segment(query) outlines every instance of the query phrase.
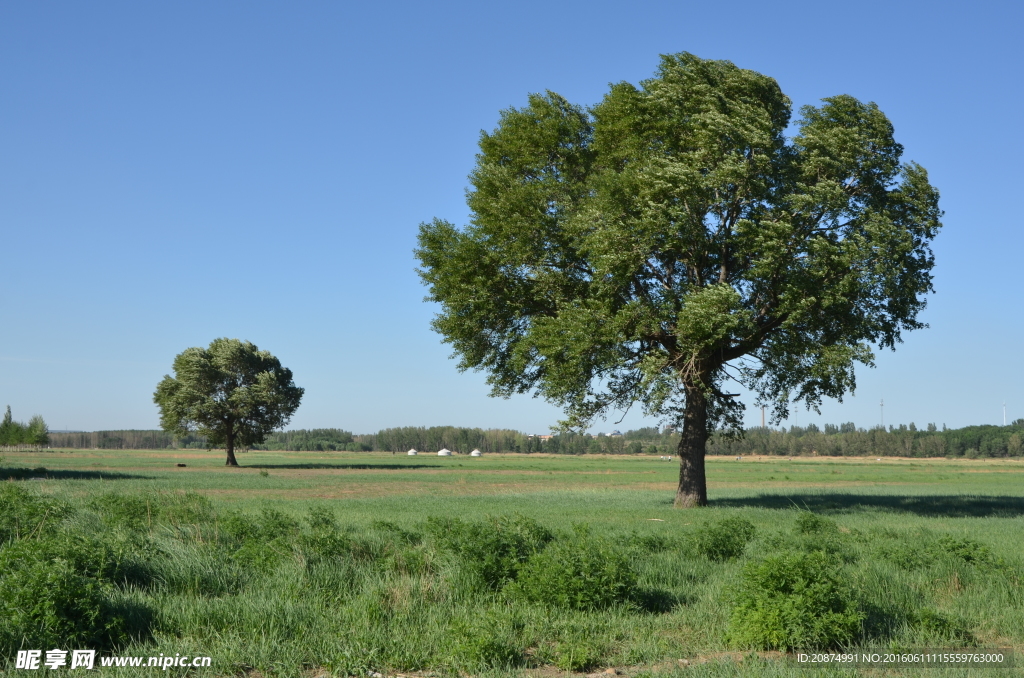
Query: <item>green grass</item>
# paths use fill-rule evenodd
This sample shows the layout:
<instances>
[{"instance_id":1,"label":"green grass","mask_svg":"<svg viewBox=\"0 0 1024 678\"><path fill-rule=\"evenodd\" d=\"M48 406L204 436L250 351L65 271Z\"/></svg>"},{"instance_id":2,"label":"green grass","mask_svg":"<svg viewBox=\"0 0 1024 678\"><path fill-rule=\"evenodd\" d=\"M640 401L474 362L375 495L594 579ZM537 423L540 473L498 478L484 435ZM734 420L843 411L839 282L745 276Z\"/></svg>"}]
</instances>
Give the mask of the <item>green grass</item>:
<instances>
[{"instance_id":1,"label":"green grass","mask_svg":"<svg viewBox=\"0 0 1024 678\"><path fill-rule=\"evenodd\" d=\"M91 539L118 559L112 574L91 574L115 609L132 610L116 650L124 655L203 654L215 657L210 675L364 675L368 672L460 674L560 673L616 666L631 674L811 676L819 672L795 667L773 654L729 644L730 619L745 571L778 552L826 551L863 608L865 642L896 647L1024 647L1024 463L1018 460L708 459L710 509L681 511L671 507L678 464L647 457L563 457L528 455L441 458L370 453L250 453L240 456L243 469L226 469L218 451L81 451L6 454L0 476L38 496L64 502L71 513L17 538L3 548L28 540L56 544L63 538ZM507 551L525 563L536 550L550 560L506 567L500 584L482 585L471 562L474 546L451 547L427 522L455 518L477 524L485 544L520 543L488 536L487 516L508 517L517 514L552 532L556 541ZM598 606L564 607L507 580L523 567L533 591L543 589L538 571L557 571L569 598L591 600L572 587L574 571L600 585L605 572L621 573L627 560L632 573ZM708 537L745 521L754 527L752 537L709 559ZM929 669L925 676L979 675L977 671ZM209 501L202 506L182 497L192 491ZM51 547L38 559L57 558ZM808 520L808 511L829 521Z\"/></svg>"}]
</instances>

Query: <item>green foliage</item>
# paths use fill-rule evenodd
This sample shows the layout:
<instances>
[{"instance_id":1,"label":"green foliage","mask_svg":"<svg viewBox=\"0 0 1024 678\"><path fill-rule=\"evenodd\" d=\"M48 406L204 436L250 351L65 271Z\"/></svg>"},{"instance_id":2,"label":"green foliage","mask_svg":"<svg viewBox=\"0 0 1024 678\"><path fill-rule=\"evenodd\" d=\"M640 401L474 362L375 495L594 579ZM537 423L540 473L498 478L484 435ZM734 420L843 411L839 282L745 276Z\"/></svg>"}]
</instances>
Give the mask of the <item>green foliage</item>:
<instances>
[{"instance_id":1,"label":"green foliage","mask_svg":"<svg viewBox=\"0 0 1024 678\"><path fill-rule=\"evenodd\" d=\"M139 496L116 493L107 493L93 498L89 503L89 507L98 512L110 526L122 526L132 529L141 529L151 525L153 510L150 501Z\"/></svg>"},{"instance_id":2,"label":"green foliage","mask_svg":"<svg viewBox=\"0 0 1024 678\"><path fill-rule=\"evenodd\" d=\"M213 505L207 497L194 491L190 491L161 494L157 496L161 519L173 525L196 525L209 522L213 519L214 513Z\"/></svg>"},{"instance_id":3,"label":"green foliage","mask_svg":"<svg viewBox=\"0 0 1024 678\"><path fill-rule=\"evenodd\" d=\"M584 636L576 637L559 641L554 645L554 665L563 671L572 672L584 672L589 671L599 666L606 653L606 649L591 639Z\"/></svg>"},{"instance_id":4,"label":"green foliage","mask_svg":"<svg viewBox=\"0 0 1024 678\"><path fill-rule=\"evenodd\" d=\"M222 531L235 541L235 549L232 554L232 559L240 565L262 573L270 572L290 553L299 535L299 522L275 509L266 508L258 515L233 512L228 514L220 524Z\"/></svg>"},{"instance_id":5,"label":"green foliage","mask_svg":"<svg viewBox=\"0 0 1024 678\"><path fill-rule=\"evenodd\" d=\"M715 436L709 441L708 450L709 454L742 455L811 456L948 457L996 458L1021 455L1024 430L1016 425L1002 426L970 426L960 429L939 430L933 425L929 425L929 430L917 430L913 423L885 429L878 427L869 430L857 429L850 423L837 427L826 424L824 433L813 427L792 427L788 430L776 430L768 428L755 428L745 431L742 437Z\"/></svg>"},{"instance_id":6,"label":"green foliage","mask_svg":"<svg viewBox=\"0 0 1024 678\"><path fill-rule=\"evenodd\" d=\"M524 660L524 649L518 636L522 629L522 622L492 615L469 623L457 620L452 627L454 642L451 652L455 668L474 673L496 669L512 669L522 664Z\"/></svg>"},{"instance_id":7,"label":"green foliage","mask_svg":"<svg viewBox=\"0 0 1024 678\"><path fill-rule=\"evenodd\" d=\"M78 573L71 564L63 560L28 559L19 551L5 549L0 554L0 622L0 653L7 656L24 647L44 648L73 646L102 649L121 644L126 638L125 622L116 613L97 580Z\"/></svg>"},{"instance_id":8,"label":"green foliage","mask_svg":"<svg viewBox=\"0 0 1024 678\"><path fill-rule=\"evenodd\" d=\"M547 451L539 439L533 438L521 432L504 429L489 429L443 426L432 427L401 427L384 429L371 436L366 436L361 438L372 438L374 449L403 453L411 449L423 451L434 451L445 448L466 454L475 448L485 453L502 452L532 452Z\"/></svg>"},{"instance_id":9,"label":"green foliage","mask_svg":"<svg viewBox=\"0 0 1024 678\"><path fill-rule=\"evenodd\" d=\"M226 445L229 465L236 465L233 452L236 445L246 447L262 443L272 431L285 425L299 405L304 390L294 385L291 371L283 367L278 359L266 351L261 351L250 342L221 338L213 341L208 348L189 348L176 357L174 363L175 378L167 375L157 386L153 401L160 407L162 429L178 436L186 436L195 431L206 437L209 445Z\"/></svg>"},{"instance_id":10,"label":"green foliage","mask_svg":"<svg viewBox=\"0 0 1024 678\"><path fill-rule=\"evenodd\" d=\"M872 363L871 345L895 347L904 332L924 326L916 319L932 289L930 244L941 224L937 193L920 165L901 162L902 148L893 138L893 126L877 106L842 94L801 109L795 136L787 139L792 104L771 77L683 52L663 56L655 76L638 84L614 83L599 104L587 109L551 92L530 95L524 107L503 110L496 130L481 135L467 198L472 217L464 229L438 219L421 225L416 252L430 299L441 307L432 325L459 358L459 368L485 370L494 396L533 392L564 408L566 428L581 429L601 415L640 403L646 413L684 422L695 432L684 453L693 463L685 481L696 505L707 501L702 471L705 431L718 425L739 426L740 403L722 392L727 371L783 418L793 397L814 408L826 397L839 397L854 387L854 365Z\"/></svg>"},{"instance_id":11,"label":"green foliage","mask_svg":"<svg viewBox=\"0 0 1024 678\"><path fill-rule=\"evenodd\" d=\"M755 527L752 523L742 518L734 517L725 519L702 529L693 538L693 546L696 553L714 561L724 561L741 557L747 545L753 538L756 532Z\"/></svg>"},{"instance_id":12,"label":"green foliage","mask_svg":"<svg viewBox=\"0 0 1024 678\"><path fill-rule=\"evenodd\" d=\"M1002 570L1008 567L1005 561L995 555L989 546L973 539L945 535L937 539L924 535L911 535L899 533L892 533L892 540L885 540L878 544L875 550L879 556L904 570L911 571L921 570L943 562L972 566L981 570Z\"/></svg>"},{"instance_id":13,"label":"green foliage","mask_svg":"<svg viewBox=\"0 0 1024 678\"><path fill-rule=\"evenodd\" d=\"M744 567L741 584L735 594L735 604L730 617L728 639L734 646L784 650L836 648L853 641L859 633L864 616L855 597L852 586L843 579L842 561L821 551L809 553L789 552L769 557Z\"/></svg>"},{"instance_id":14,"label":"green foliage","mask_svg":"<svg viewBox=\"0 0 1024 678\"><path fill-rule=\"evenodd\" d=\"M513 593L529 601L547 606L578 610L596 610L628 602L638 594L636 572L627 554L612 542L591 535L587 529L578 528L571 537L559 539L531 557L521 570Z\"/></svg>"},{"instance_id":15,"label":"green foliage","mask_svg":"<svg viewBox=\"0 0 1024 678\"><path fill-rule=\"evenodd\" d=\"M0 422L0 447L24 445L41 446L49 444L49 434L47 425L41 416L37 415L33 416L27 425L13 420L10 406L8 405L3 418Z\"/></svg>"},{"instance_id":16,"label":"green foliage","mask_svg":"<svg viewBox=\"0 0 1024 678\"><path fill-rule=\"evenodd\" d=\"M278 540L290 542L298 535L299 523L294 519L275 509L265 508L258 514L246 514L238 512L229 513L220 523L220 528L234 539L243 543L268 543Z\"/></svg>"},{"instance_id":17,"label":"green foliage","mask_svg":"<svg viewBox=\"0 0 1024 678\"><path fill-rule=\"evenodd\" d=\"M923 631L931 637L941 639L948 642L954 642L966 645L973 645L977 642L970 630L967 621L954 615L943 614L933 609L925 607L918 610L912 615L911 622L912 626Z\"/></svg>"},{"instance_id":18,"label":"green foliage","mask_svg":"<svg viewBox=\"0 0 1024 678\"><path fill-rule=\"evenodd\" d=\"M535 521L519 514L493 517L484 522L467 522L451 518L429 518L426 525L427 530L441 549L457 555L461 562L489 589L499 590L516 579L521 569L529 558L545 547L553 538L552 533Z\"/></svg>"},{"instance_id":19,"label":"green foliage","mask_svg":"<svg viewBox=\"0 0 1024 678\"><path fill-rule=\"evenodd\" d=\"M331 451L346 450L354 442L352 433L341 429L328 429L294 430L271 433L263 444L254 444L252 449L308 451Z\"/></svg>"},{"instance_id":20,"label":"green foliage","mask_svg":"<svg viewBox=\"0 0 1024 678\"><path fill-rule=\"evenodd\" d=\"M0 545L9 540L32 536L44 536L54 531L73 511L66 503L31 493L13 482L0 482Z\"/></svg>"},{"instance_id":21,"label":"green foliage","mask_svg":"<svg viewBox=\"0 0 1024 678\"><path fill-rule=\"evenodd\" d=\"M943 536L938 541L938 546L947 554L966 563L983 566L997 566L1003 564L993 554L989 547L975 540L967 538L958 538L951 536Z\"/></svg>"},{"instance_id":22,"label":"green foliage","mask_svg":"<svg viewBox=\"0 0 1024 678\"><path fill-rule=\"evenodd\" d=\"M826 535L838 533L838 526L834 521L808 511L801 511L798 515L796 522L795 529L797 533L807 535Z\"/></svg>"},{"instance_id":23,"label":"green foliage","mask_svg":"<svg viewBox=\"0 0 1024 678\"><path fill-rule=\"evenodd\" d=\"M165 463L176 455L158 455L108 454L103 481L68 477L72 469L94 470L95 455L42 453L52 480L0 482L0 522L16 513L30 527L0 542L4 581L11 563L65 563L69 573L100 592L102 617L124 631L109 641L121 655L209 654L224 666L281 678L321 671L347 675L510 675L511 670L592 671L614 665L630 675L662 671L686 657L696 675L786 675L804 672L777 658L731 660L726 640L735 594L723 595L741 582L744 562L785 553L813 552L833 540L853 553L851 562L832 556L830 568L844 587L852 583L866 620L852 641L876 648L961 647L995 641L1017 644L1024 635L1018 484L1022 471L1013 463L985 464L997 473L974 473L976 464L946 462L843 465L860 469L854 488L820 490L820 482L835 464L803 464L807 492L774 494L762 489L732 490L700 515L672 515L662 490L609 489L604 485L672 480L674 465L653 460L502 456L484 460L504 487L534 480L552 481L551 489L525 495L503 491L481 496L477 486L462 488L450 482L468 471L441 461L425 474L417 472L425 460L404 460L410 471L399 474L390 455L360 460L360 483L391 483L385 496L325 499L352 490L353 474L312 474L288 478L289 495L265 497L267 482L255 473L182 473ZM421 521L428 515L461 516L464 523L491 523L483 515L505 515L520 509L554 534L539 553L582 537L567 528L573 518L590 520L590 538L632 563L637 594L597 610L578 610L524 598L513 581L498 592L484 586L457 552L442 547ZM750 520L758 530L738 563L691 557L688 536L729 516ZM111 495L150 501L152 529L134 530L101 514ZM764 476L766 465L717 461L720 479L736 486ZM896 568L881 551L901 545L929 554L929 562L917 569ZM316 463L319 454L260 455L262 464ZM320 536L336 545L323 556L311 546ZM13 654L0 654L0 671L12 672ZM147 470L137 475L113 473L119 464ZM863 489L866 482L905 482L909 485ZM215 502L178 490L193 486ZM243 528L233 529L232 513L243 515ZM436 480L437 492L423 492L423 483ZM725 656L701 666L697 657ZM172 521L171 505L187 508ZM0 629L9 610L0 603ZM284 515L263 517L264 506ZM263 566L260 553L275 552ZM57 641L41 649L69 646ZM38 463L26 453L20 462Z\"/></svg>"}]
</instances>

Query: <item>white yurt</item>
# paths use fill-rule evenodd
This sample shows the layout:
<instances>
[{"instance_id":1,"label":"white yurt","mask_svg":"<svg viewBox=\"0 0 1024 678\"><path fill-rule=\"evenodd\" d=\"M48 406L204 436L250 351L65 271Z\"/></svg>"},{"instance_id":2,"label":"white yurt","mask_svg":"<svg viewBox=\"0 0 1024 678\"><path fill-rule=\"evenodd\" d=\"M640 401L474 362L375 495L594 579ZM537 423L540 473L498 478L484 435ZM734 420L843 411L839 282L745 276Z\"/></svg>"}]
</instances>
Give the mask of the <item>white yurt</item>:
<instances>
[{"instance_id":1,"label":"white yurt","mask_svg":"<svg viewBox=\"0 0 1024 678\"><path fill-rule=\"evenodd\" d=\"M479 449L474 449L470 454L471 457L479 457L483 455Z\"/></svg>"},{"instance_id":2,"label":"white yurt","mask_svg":"<svg viewBox=\"0 0 1024 678\"><path fill-rule=\"evenodd\" d=\"M407 456L415 456L418 454L416 450L415 449L411 449L407 452Z\"/></svg>"},{"instance_id":3,"label":"white yurt","mask_svg":"<svg viewBox=\"0 0 1024 678\"><path fill-rule=\"evenodd\" d=\"M439 456L451 456L451 451L445 448L443 448L437 453L438 455Z\"/></svg>"}]
</instances>

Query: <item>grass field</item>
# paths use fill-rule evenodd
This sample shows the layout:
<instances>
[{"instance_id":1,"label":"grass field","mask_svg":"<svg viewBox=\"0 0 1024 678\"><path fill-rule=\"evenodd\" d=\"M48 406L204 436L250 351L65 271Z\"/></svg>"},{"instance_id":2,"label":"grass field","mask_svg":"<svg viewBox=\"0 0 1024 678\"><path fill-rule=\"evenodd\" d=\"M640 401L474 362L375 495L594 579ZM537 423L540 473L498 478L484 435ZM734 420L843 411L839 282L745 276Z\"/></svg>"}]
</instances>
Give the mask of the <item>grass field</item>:
<instances>
[{"instance_id":1,"label":"grass field","mask_svg":"<svg viewBox=\"0 0 1024 678\"><path fill-rule=\"evenodd\" d=\"M212 675L432 674L580 674L614 667L629 675L818 675L818 670L795 667L776 652L753 653L730 620L748 570L779 555L816 553L857 600L862 619L859 642L881 647L1024 647L1024 463L1019 460L708 458L710 509L682 511L671 508L678 464L649 457L506 455L446 458L368 453L248 453L240 457L243 468L225 469L220 452L76 450L5 454L0 476L29 494L8 495L12 515L61 515L60 520L42 518L29 535L15 522L5 550L16 555L19 542L45 543L10 563L67 561L66 543L81 543L107 565L78 567L121 612L118 652L125 655L202 654L213 657ZM615 598L559 603L528 577L549 568L555 591L560 566L587 560L604 564L593 578L595 587L614 585L620 573L630 592ZM490 563L485 552L522 547L522 564ZM745 530L743 520L753 527L734 554L714 550ZM925 675L978 675L982 669L926 669ZM834 669L821 675L855 675L856 669ZM103 669L127 675L140 669Z\"/></svg>"}]
</instances>

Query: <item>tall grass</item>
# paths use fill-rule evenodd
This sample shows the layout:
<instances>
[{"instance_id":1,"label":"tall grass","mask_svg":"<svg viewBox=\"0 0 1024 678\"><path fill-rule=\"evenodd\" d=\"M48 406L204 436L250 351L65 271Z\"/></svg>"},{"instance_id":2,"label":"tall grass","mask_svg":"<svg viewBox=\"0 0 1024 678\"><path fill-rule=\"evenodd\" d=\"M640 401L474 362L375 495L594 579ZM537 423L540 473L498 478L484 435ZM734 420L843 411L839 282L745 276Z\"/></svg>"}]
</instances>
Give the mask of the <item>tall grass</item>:
<instances>
[{"instance_id":1,"label":"tall grass","mask_svg":"<svg viewBox=\"0 0 1024 678\"><path fill-rule=\"evenodd\" d=\"M787 603L785 584L760 597L753 571L770 574L781 553L794 562L826 565L834 590L841 590L851 638L806 636L804 643L840 646L847 642L894 647L1024 646L1024 596L1021 585L1024 520L1018 515L924 515L830 497L834 508L765 508L756 496L734 494L721 508L680 513L656 492L583 489L496 496L409 496L287 503L254 494L232 504L190 491L140 491L140 481L60 480L60 499L44 491L55 484L16 482L0 483L0 583L3 601L49 600L39 618L0 613L0 661L10 660L18 647L46 649L74 644L128 655L210 655L215 665L198 673L221 675L307 676L322 670L339 676L420 671L449 675L500 675L537 667L580 672L613 666L670 674L687 659L686 675L815 675L777 660L758 660L750 651L798 645L735 632L735 613L747 600ZM255 491L269 477L243 479Z\"/></svg>"}]
</instances>

